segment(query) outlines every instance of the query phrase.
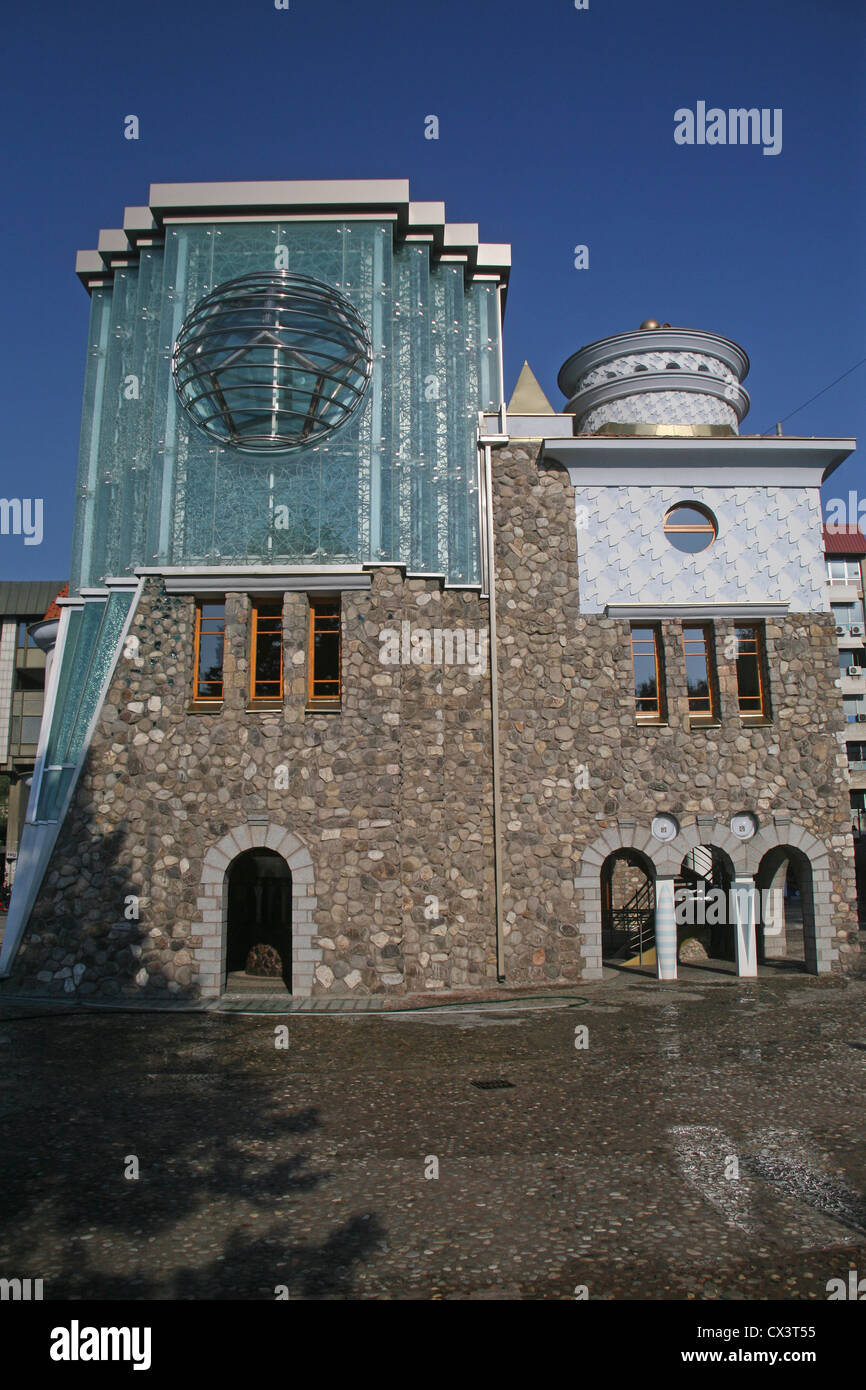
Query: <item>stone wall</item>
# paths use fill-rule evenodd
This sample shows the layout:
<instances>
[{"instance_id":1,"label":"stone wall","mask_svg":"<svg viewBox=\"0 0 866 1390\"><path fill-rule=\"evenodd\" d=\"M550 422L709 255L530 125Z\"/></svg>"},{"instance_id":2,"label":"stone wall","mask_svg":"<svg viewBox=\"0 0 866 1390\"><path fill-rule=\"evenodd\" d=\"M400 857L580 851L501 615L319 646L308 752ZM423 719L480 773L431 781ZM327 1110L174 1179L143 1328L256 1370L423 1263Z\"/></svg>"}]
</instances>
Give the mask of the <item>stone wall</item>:
<instances>
[{"instance_id":1,"label":"stone wall","mask_svg":"<svg viewBox=\"0 0 866 1390\"><path fill-rule=\"evenodd\" d=\"M226 598L225 702L214 712L192 711L194 599L166 594L160 580L149 577L131 628L127 654L121 657L92 741L91 749L14 969L18 987L99 997L195 997L220 991L221 952L208 927L215 899L222 904L226 837L233 837L239 851L250 843L292 843L308 853L294 889L312 933L299 992L357 994L483 985L495 978L490 742L489 669L473 676L466 665L447 664L448 650L424 664L382 664L382 629L487 629L487 604L471 591L444 590L437 579L404 579L399 568L375 568L370 591L346 591L342 597L343 702L336 714L306 711L308 601L304 594L287 593L284 600L285 694L282 710L248 712L250 598L240 593Z\"/></svg>"},{"instance_id":2,"label":"stone wall","mask_svg":"<svg viewBox=\"0 0 866 1390\"><path fill-rule=\"evenodd\" d=\"M191 708L195 600L167 594L159 578L148 577L130 633L97 725L90 752L15 966L17 988L91 997L142 999L213 996L223 987L225 872L235 855L258 844L280 852L292 868L296 993L343 995L491 986L496 980L489 672L449 661L447 650L402 647L418 630L487 633L489 605L477 595L383 566L372 570L372 588L342 594L343 702L337 713L306 709L308 600L302 593L284 595L285 693L281 710L248 709L250 598L228 595L224 703L212 712ZM721 723L715 728L690 728L680 622L663 622L669 721L658 727L636 725L628 623L581 612L574 493L564 469L538 464L539 443L517 441L495 451L493 460L499 649L505 962L506 984L567 983L599 975L600 867L610 850L628 844L662 863L648 826L658 812L678 817L684 838L667 847L664 871L672 873L691 844L716 843L742 872L756 872L761 854L788 842L809 856L815 870L816 969L841 969L854 961L857 920L836 644L830 614L800 612L766 625L773 719L765 725L743 725L738 713L735 668L724 652L734 624L716 623ZM727 829L732 815L752 811L762 828L746 853ZM397 634L399 657L383 664L383 631Z\"/></svg>"},{"instance_id":3,"label":"stone wall","mask_svg":"<svg viewBox=\"0 0 866 1390\"><path fill-rule=\"evenodd\" d=\"M722 720L717 728L690 728L680 621L662 623L670 717L666 726L638 726L635 722L629 623L580 611L577 549L574 542L574 493L565 470L538 462L539 443L513 441L493 454L496 532L506 923L508 980L572 979L598 970L581 939L589 915L575 891L575 878L598 878L594 859L588 871L583 858L601 836L623 824L648 829L652 816L665 811L689 826L704 816L701 840L721 837L734 813L751 810L763 825L787 818L821 841L829 853L828 915L832 918L833 949L821 966L844 964L857 948L847 934L856 930L856 904L844 751L838 739L844 728L837 678L839 658L830 614L793 614L766 627L774 721L764 726L743 726L738 714L735 666L724 654L734 623L715 624Z\"/></svg>"}]
</instances>

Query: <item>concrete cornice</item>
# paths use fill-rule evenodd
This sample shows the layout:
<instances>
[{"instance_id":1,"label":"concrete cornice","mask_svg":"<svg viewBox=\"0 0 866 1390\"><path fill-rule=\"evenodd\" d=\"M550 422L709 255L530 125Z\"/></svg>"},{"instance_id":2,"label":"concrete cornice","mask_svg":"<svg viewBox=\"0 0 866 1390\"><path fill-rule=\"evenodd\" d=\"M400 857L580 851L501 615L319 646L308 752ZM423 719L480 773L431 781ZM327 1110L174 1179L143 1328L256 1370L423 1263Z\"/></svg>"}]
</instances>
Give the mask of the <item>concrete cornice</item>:
<instances>
[{"instance_id":1,"label":"concrete cornice","mask_svg":"<svg viewBox=\"0 0 866 1390\"><path fill-rule=\"evenodd\" d=\"M704 439L577 436L567 439L545 437L541 457L567 468L573 485L682 485L733 486L792 486L819 487L857 448L854 438L822 439L780 437Z\"/></svg>"},{"instance_id":2,"label":"concrete cornice","mask_svg":"<svg viewBox=\"0 0 866 1390\"><path fill-rule=\"evenodd\" d=\"M138 567L134 572L139 577L163 577L167 594L276 593L293 591L302 592L325 592L368 589L371 585L371 577L361 565L333 566L283 566L256 566L230 567L203 566L199 567Z\"/></svg>"},{"instance_id":3,"label":"concrete cornice","mask_svg":"<svg viewBox=\"0 0 866 1390\"><path fill-rule=\"evenodd\" d=\"M430 241L434 258L464 262L469 276L478 274L507 283L511 262L510 245L479 242L477 223L446 223L444 202L411 202L407 179L371 179L168 184L151 184L148 205L125 208L122 228L102 229L95 250L78 251L75 271L88 290L111 284L115 268L136 264L141 246L162 245L165 224L189 221L297 218L335 219L378 216L394 220L397 239L407 236Z\"/></svg>"},{"instance_id":4,"label":"concrete cornice","mask_svg":"<svg viewBox=\"0 0 866 1390\"><path fill-rule=\"evenodd\" d=\"M697 620L778 618L786 616L789 610L789 602L728 603L701 602L660 604L654 603L607 604L604 611L606 617L632 621L659 621L667 619L692 619Z\"/></svg>"}]
</instances>

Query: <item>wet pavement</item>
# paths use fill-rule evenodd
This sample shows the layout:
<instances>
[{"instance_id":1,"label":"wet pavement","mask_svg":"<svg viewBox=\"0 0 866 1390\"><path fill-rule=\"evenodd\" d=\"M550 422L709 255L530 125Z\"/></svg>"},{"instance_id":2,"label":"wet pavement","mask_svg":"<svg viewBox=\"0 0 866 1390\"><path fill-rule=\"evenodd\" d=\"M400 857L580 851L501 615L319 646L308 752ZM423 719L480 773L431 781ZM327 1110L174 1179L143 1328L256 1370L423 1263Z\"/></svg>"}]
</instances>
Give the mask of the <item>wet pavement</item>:
<instances>
[{"instance_id":1,"label":"wet pavement","mask_svg":"<svg viewBox=\"0 0 866 1390\"><path fill-rule=\"evenodd\" d=\"M584 1289L589 1299L826 1299L827 1280L866 1270L866 981L779 974L743 982L692 969L672 985L624 971L571 993L386 1014L103 1013L3 1002L0 1011L0 1277L43 1278L45 1299L251 1299L298 1298L572 1299Z\"/></svg>"}]
</instances>

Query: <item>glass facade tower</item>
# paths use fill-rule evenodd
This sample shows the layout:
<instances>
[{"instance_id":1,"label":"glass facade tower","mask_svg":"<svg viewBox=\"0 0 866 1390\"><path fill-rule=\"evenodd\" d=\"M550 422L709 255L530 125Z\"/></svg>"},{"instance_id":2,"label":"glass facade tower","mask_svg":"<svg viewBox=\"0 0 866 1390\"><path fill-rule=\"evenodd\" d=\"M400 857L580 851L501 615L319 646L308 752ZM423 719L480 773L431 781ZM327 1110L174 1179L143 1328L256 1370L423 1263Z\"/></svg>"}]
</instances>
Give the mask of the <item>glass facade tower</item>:
<instances>
[{"instance_id":1,"label":"glass facade tower","mask_svg":"<svg viewBox=\"0 0 866 1390\"><path fill-rule=\"evenodd\" d=\"M93 287L70 592L144 566L394 562L420 573L442 575L449 584L477 584L480 578L476 445L478 411L496 411L502 402L499 287L494 278L471 278L460 258L436 257L431 239L400 238L393 219L202 220L165 225L162 245L143 246L103 284ZM357 310L369 340L372 367L362 403L340 427L314 443L284 452L249 453L214 439L182 407L172 374L172 354L182 327L199 303L225 282L276 271L312 278L339 292Z\"/></svg>"}]
</instances>

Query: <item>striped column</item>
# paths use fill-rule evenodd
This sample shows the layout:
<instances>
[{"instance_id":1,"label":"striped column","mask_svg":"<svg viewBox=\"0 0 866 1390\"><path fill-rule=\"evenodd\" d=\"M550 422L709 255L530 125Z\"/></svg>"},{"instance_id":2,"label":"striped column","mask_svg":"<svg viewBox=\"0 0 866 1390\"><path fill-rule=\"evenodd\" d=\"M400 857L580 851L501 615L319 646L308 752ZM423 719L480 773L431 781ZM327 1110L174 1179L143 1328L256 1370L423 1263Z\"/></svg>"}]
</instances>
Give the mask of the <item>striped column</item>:
<instances>
[{"instance_id":1,"label":"striped column","mask_svg":"<svg viewBox=\"0 0 866 1390\"><path fill-rule=\"evenodd\" d=\"M677 929L675 917L675 879L671 877L658 877L655 883L655 934L657 958L657 973L660 980L677 979Z\"/></svg>"},{"instance_id":2,"label":"striped column","mask_svg":"<svg viewBox=\"0 0 866 1390\"><path fill-rule=\"evenodd\" d=\"M736 957L738 975L745 977L757 977L756 909L754 879L750 877L738 878L734 880L731 893L735 931Z\"/></svg>"}]
</instances>

